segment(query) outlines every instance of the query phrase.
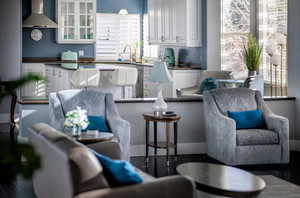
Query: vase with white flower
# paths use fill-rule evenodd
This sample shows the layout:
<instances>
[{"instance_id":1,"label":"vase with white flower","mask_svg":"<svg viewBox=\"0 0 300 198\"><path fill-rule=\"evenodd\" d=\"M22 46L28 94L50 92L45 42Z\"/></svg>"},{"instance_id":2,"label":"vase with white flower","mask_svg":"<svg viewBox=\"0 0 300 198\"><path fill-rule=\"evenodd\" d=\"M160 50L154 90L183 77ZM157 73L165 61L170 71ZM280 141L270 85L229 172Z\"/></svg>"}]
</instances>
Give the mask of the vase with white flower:
<instances>
[{"instance_id":1,"label":"vase with white flower","mask_svg":"<svg viewBox=\"0 0 300 198\"><path fill-rule=\"evenodd\" d=\"M79 107L78 107L74 110L70 111L66 114L65 119L64 126L68 128L72 129L72 136L77 137L81 135L82 130L87 128L89 123L87 115L87 111L82 109Z\"/></svg>"}]
</instances>

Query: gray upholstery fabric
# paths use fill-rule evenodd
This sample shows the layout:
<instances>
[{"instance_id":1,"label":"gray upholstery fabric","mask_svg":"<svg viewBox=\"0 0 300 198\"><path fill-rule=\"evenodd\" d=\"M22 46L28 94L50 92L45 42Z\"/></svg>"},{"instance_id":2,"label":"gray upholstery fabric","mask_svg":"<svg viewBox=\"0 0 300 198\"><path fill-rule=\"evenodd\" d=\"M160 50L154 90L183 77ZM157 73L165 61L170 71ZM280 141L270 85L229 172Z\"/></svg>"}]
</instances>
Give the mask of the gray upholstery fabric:
<instances>
[{"instance_id":1,"label":"gray upholstery fabric","mask_svg":"<svg viewBox=\"0 0 300 198\"><path fill-rule=\"evenodd\" d=\"M33 126L29 133L29 139L37 151L42 157L42 169L37 172L33 179L34 188L38 197L55 197L60 198L69 197L87 191L109 187L105 177L102 172L102 167L94 155L84 146L74 141L70 138L66 138L65 135L57 131L45 124L40 123ZM56 136L61 135L61 138L57 138L53 139L48 137L54 137L50 134L55 134ZM61 181L58 179L61 176ZM56 180L60 181L54 182Z\"/></svg>"},{"instance_id":2,"label":"gray upholstery fabric","mask_svg":"<svg viewBox=\"0 0 300 198\"><path fill-rule=\"evenodd\" d=\"M104 155L111 158L115 160L120 160L122 158L120 145L116 142L101 142L103 143L98 144L100 143L91 144L87 145L87 147L95 151L100 154Z\"/></svg>"},{"instance_id":3,"label":"gray upholstery fabric","mask_svg":"<svg viewBox=\"0 0 300 198\"><path fill-rule=\"evenodd\" d=\"M262 145L279 144L279 138L278 133L277 133L273 131L261 129L249 129L245 130L237 130L237 144L238 146L257 145Z\"/></svg>"},{"instance_id":4,"label":"gray upholstery fabric","mask_svg":"<svg viewBox=\"0 0 300 198\"><path fill-rule=\"evenodd\" d=\"M143 197L148 198L152 197L161 198L193 198L195 191L195 187L191 180L182 176L168 177L157 179L137 169L138 174L143 178L144 182L141 184L122 187L110 188L107 183L106 179L102 173L102 166L89 149L58 131L57 131L45 124L36 124L29 131L29 137L30 143L34 146L41 157L42 161L42 168L34 175L33 182L35 194L40 198L70 198L75 197L80 198L95 197L100 198L105 197L110 198L119 197L138 198ZM117 149L109 153L118 153L120 149L115 142L106 142L90 146L95 147L99 153L104 154L110 149ZM57 138L60 134L61 138Z\"/></svg>"},{"instance_id":5,"label":"gray upholstery fabric","mask_svg":"<svg viewBox=\"0 0 300 198\"><path fill-rule=\"evenodd\" d=\"M268 107L265 103L259 91L255 91L243 88L238 88L236 89L218 89L204 94L204 108L206 128L206 138L208 155L226 164L233 165L262 164L282 163L284 164L289 162L289 123L288 119L275 115ZM248 131L247 134L237 133L235 121L226 116L228 111L239 111L253 110L258 109L262 110L267 126L268 130L277 135L278 141L276 139L276 135L260 130L263 134L256 134L259 132ZM278 144L270 144L270 142L279 142Z\"/></svg>"},{"instance_id":6,"label":"gray upholstery fabric","mask_svg":"<svg viewBox=\"0 0 300 198\"><path fill-rule=\"evenodd\" d=\"M56 93L51 93L49 96L49 101L50 125L56 129L60 131L64 131L63 125L65 114L70 111L76 109L77 105L83 109L87 110L88 115L104 116L112 132L121 145L122 159L129 161L130 153L129 149L130 145L130 124L126 121L121 118L117 110L113 99L112 94L103 93L99 91L95 90L66 90Z\"/></svg>"}]
</instances>

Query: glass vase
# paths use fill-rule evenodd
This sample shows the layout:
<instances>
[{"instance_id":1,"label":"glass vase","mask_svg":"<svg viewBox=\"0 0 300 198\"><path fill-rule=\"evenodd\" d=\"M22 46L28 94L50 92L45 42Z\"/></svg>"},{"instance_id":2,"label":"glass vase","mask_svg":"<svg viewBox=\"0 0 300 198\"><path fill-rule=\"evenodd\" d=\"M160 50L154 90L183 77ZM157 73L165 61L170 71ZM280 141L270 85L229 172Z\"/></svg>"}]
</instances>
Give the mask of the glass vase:
<instances>
[{"instance_id":1,"label":"glass vase","mask_svg":"<svg viewBox=\"0 0 300 198\"><path fill-rule=\"evenodd\" d=\"M82 128L78 126L74 126L72 129L72 136L75 137L79 137L80 136L82 132Z\"/></svg>"}]
</instances>

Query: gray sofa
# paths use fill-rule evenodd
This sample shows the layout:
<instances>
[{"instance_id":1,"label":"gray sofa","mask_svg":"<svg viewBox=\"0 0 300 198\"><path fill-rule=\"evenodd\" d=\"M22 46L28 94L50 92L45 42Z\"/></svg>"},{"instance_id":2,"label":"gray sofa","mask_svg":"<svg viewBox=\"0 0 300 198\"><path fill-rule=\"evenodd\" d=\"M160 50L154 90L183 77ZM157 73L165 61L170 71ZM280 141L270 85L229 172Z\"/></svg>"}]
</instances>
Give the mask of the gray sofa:
<instances>
[{"instance_id":1,"label":"gray sofa","mask_svg":"<svg viewBox=\"0 0 300 198\"><path fill-rule=\"evenodd\" d=\"M86 110L88 115L103 116L106 120L108 124L111 131L117 139L121 146L122 154L122 159L129 161L130 154L130 124L126 121L121 118L118 112L115 104L113 98L112 94L105 93L95 90L90 90L82 89L84 90L75 89L73 90L66 90L55 93L50 93L49 98L49 111L50 125L57 130L62 131L64 130L64 124L65 114L70 111L76 109L77 105L78 106Z\"/></svg>"},{"instance_id":2,"label":"gray sofa","mask_svg":"<svg viewBox=\"0 0 300 198\"><path fill-rule=\"evenodd\" d=\"M42 168L35 173L33 180L34 191L38 198L127 198L193 198L195 191L193 183L187 178L180 176L173 176L156 179L137 169L138 172L144 181L142 184L111 188L108 183L106 178L102 171L102 167L92 152L85 146L75 141L64 134L56 130L45 124L40 123L33 126L29 131L29 140L41 157L42 161ZM94 149L99 153L110 157L114 159L120 159L120 148L118 143L114 142L105 142L89 145L90 149Z\"/></svg>"},{"instance_id":3,"label":"gray sofa","mask_svg":"<svg viewBox=\"0 0 300 198\"><path fill-rule=\"evenodd\" d=\"M255 91L244 88L240 88L236 89L219 89L208 92L204 94L204 105L206 129L206 138L208 155L226 164L231 165L267 164L284 164L289 163L289 121L285 118L274 114L265 103L259 91ZM241 111L254 110L259 108L263 113L267 128L265 129L236 130L236 125L235 121L227 117L227 112L230 111L240 112Z\"/></svg>"}]
</instances>

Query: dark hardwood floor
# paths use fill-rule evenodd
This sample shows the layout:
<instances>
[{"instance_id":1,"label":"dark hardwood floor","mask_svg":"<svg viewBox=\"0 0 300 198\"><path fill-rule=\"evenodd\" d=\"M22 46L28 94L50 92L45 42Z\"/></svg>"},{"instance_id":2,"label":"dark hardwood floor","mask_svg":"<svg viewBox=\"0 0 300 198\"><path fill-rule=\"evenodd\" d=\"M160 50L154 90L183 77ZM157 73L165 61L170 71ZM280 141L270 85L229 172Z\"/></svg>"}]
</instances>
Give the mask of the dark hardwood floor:
<instances>
[{"instance_id":1,"label":"dark hardwood floor","mask_svg":"<svg viewBox=\"0 0 300 198\"><path fill-rule=\"evenodd\" d=\"M179 156L177 162L171 156L170 167L166 167L166 158L163 156L159 156L155 159L154 157L150 157L149 165L146 167L144 157L132 157L131 160L132 164L142 170L156 177L161 177L169 175L176 175L176 166L183 163L192 162L201 162L220 163L204 154L202 155L185 155ZM291 152L291 157L289 165L268 165L246 166L240 166L238 167L258 175L272 175L293 183L299 185L300 185L300 152ZM32 182L24 179L20 177L17 177L8 184L2 185L0 183L0 198L36 198L33 192ZM9 137L8 133L0 133L0 137ZM0 130L1 132L1 125Z\"/></svg>"}]
</instances>

